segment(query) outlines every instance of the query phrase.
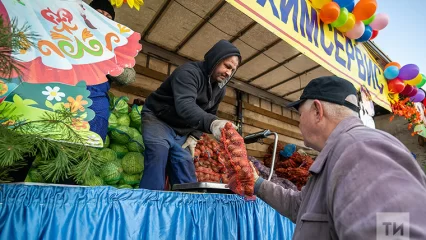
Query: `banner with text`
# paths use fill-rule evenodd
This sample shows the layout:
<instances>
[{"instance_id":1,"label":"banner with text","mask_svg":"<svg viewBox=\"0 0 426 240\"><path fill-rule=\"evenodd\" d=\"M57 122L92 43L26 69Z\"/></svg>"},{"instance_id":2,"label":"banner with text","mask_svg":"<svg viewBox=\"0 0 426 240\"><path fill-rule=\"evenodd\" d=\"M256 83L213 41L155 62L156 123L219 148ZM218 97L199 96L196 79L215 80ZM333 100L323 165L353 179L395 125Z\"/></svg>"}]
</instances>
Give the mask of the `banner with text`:
<instances>
[{"instance_id":1,"label":"banner with text","mask_svg":"<svg viewBox=\"0 0 426 240\"><path fill-rule=\"evenodd\" d=\"M391 110L390 104L388 100L388 89L386 80L383 75L383 71L369 54L362 44L356 44L356 42L346 37L336 29L329 25L325 25L319 20L318 13L307 0L226 0L232 5L278 36L285 41L332 73L338 76L346 79L352 82L358 90L363 85L368 89L372 96L374 102L386 109Z\"/></svg>"}]
</instances>

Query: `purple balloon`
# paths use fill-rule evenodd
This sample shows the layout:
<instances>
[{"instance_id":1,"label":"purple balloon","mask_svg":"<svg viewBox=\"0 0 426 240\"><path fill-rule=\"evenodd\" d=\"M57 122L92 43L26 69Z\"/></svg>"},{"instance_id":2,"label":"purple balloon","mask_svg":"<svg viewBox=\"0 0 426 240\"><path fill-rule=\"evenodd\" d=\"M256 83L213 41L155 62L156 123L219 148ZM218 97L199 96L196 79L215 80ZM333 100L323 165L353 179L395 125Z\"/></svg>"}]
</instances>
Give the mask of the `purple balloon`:
<instances>
[{"instance_id":1,"label":"purple balloon","mask_svg":"<svg viewBox=\"0 0 426 240\"><path fill-rule=\"evenodd\" d=\"M398 77L399 78L402 80L410 80L415 78L419 73L419 68L417 65L413 64L408 64L404 66L400 69L400 71Z\"/></svg>"},{"instance_id":2,"label":"purple balloon","mask_svg":"<svg viewBox=\"0 0 426 240\"><path fill-rule=\"evenodd\" d=\"M425 92L423 90L419 89L417 92L417 94L411 97L410 96L410 101L415 102L419 102L423 101L423 100L425 97Z\"/></svg>"},{"instance_id":3,"label":"purple balloon","mask_svg":"<svg viewBox=\"0 0 426 240\"><path fill-rule=\"evenodd\" d=\"M400 94L405 96L409 96L407 95L409 94L413 91L414 87L410 85L406 85L404 89Z\"/></svg>"}]
</instances>

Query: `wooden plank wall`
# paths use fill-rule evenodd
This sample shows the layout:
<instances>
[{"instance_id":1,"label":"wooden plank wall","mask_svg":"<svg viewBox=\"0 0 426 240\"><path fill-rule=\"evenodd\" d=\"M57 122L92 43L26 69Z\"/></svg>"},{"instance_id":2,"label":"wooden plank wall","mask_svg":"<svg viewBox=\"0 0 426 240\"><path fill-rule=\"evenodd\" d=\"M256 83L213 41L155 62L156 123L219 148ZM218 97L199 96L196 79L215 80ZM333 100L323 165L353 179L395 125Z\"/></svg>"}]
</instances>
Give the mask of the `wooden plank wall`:
<instances>
[{"instance_id":1,"label":"wooden plank wall","mask_svg":"<svg viewBox=\"0 0 426 240\"><path fill-rule=\"evenodd\" d=\"M266 129L279 133L279 140L283 143L292 143L304 148L302 136L298 127L299 119L298 114L278 105L252 95L243 93L243 136ZM149 94L157 89L166 78L175 68L177 67L148 55L140 54L136 59L138 64L134 67L137 73L136 81L130 85L124 86L112 85L111 92L118 96L128 96L131 104L135 98L144 100ZM236 114L237 102L235 89L228 87L225 98L218 108L218 116L223 119L234 121L236 120ZM248 155L263 159L269 145L273 142L273 137L264 140L264 144L256 143L247 145Z\"/></svg>"}]
</instances>

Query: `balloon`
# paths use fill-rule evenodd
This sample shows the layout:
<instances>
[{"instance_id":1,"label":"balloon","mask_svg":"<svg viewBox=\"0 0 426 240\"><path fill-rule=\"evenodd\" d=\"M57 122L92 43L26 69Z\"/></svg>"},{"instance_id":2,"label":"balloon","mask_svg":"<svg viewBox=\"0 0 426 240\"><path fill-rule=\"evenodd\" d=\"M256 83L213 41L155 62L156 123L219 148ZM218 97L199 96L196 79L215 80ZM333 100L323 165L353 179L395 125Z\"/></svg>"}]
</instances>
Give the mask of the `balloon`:
<instances>
[{"instance_id":1,"label":"balloon","mask_svg":"<svg viewBox=\"0 0 426 240\"><path fill-rule=\"evenodd\" d=\"M340 8L337 3L333 2L329 2L331 3L328 3L322 7L319 14L321 21L322 21L326 24L329 24L337 20L339 16L340 12Z\"/></svg>"},{"instance_id":2,"label":"balloon","mask_svg":"<svg viewBox=\"0 0 426 240\"><path fill-rule=\"evenodd\" d=\"M379 31L377 30L373 30L372 35L370 39L371 40L375 39L378 35Z\"/></svg>"},{"instance_id":3,"label":"balloon","mask_svg":"<svg viewBox=\"0 0 426 240\"><path fill-rule=\"evenodd\" d=\"M422 79L422 80L418 85L417 83L416 87L421 88L426 84L426 79Z\"/></svg>"},{"instance_id":4,"label":"balloon","mask_svg":"<svg viewBox=\"0 0 426 240\"><path fill-rule=\"evenodd\" d=\"M377 30L381 30L385 28L388 25L389 21L389 16L387 14L381 13L379 14L377 14L374 20L369 25L373 28L371 29Z\"/></svg>"},{"instance_id":5,"label":"balloon","mask_svg":"<svg viewBox=\"0 0 426 240\"><path fill-rule=\"evenodd\" d=\"M338 28L337 28L340 32L344 33L352 29L355 25L356 21L355 22L355 17L352 13L348 13L348 18L345 24L342 26Z\"/></svg>"},{"instance_id":6,"label":"balloon","mask_svg":"<svg viewBox=\"0 0 426 240\"><path fill-rule=\"evenodd\" d=\"M354 0L334 0L334 2L338 4L341 8L349 6L354 3Z\"/></svg>"},{"instance_id":7,"label":"balloon","mask_svg":"<svg viewBox=\"0 0 426 240\"><path fill-rule=\"evenodd\" d=\"M377 8L377 4L376 0L360 0L355 6L353 12L352 12L355 16L357 21L367 20L369 18L374 15L375 12Z\"/></svg>"},{"instance_id":8,"label":"balloon","mask_svg":"<svg viewBox=\"0 0 426 240\"><path fill-rule=\"evenodd\" d=\"M420 83L421 83L421 82L423 78L424 77L420 74L419 73L416 77L410 80L406 80L405 83L409 85L415 86Z\"/></svg>"},{"instance_id":9,"label":"balloon","mask_svg":"<svg viewBox=\"0 0 426 240\"><path fill-rule=\"evenodd\" d=\"M414 87L410 85L406 85L404 89L402 89L404 90L399 93L402 95L403 95L407 96L409 93L413 91Z\"/></svg>"},{"instance_id":10,"label":"balloon","mask_svg":"<svg viewBox=\"0 0 426 240\"><path fill-rule=\"evenodd\" d=\"M348 19L348 15L349 13L347 9L345 8L341 8L340 11L339 17L333 22L330 24L334 27L340 27L344 25L347 21Z\"/></svg>"},{"instance_id":11,"label":"balloon","mask_svg":"<svg viewBox=\"0 0 426 240\"><path fill-rule=\"evenodd\" d=\"M373 23L374 18L375 20L376 15L375 15L371 16L371 17L367 19L362 21L365 25L369 25L372 21Z\"/></svg>"},{"instance_id":12,"label":"balloon","mask_svg":"<svg viewBox=\"0 0 426 240\"><path fill-rule=\"evenodd\" d=\"M360 21L359 21L355 23L354 27L345 34L348 38L352 39L356 39L360 38L363 34L365 30L365 25Z\"/></svg>"},{"instance_id":13,"label":"balloon","mask_svg":"<svg viewBox=\"0 0 426 240\"><path fill-rule=\"evenodd\" d=\"M424 74L420 74L422 75L422 80L418 85L417 83L416 87L420 88L424 86L426 83L426 76Z\"/></svg>"},{"instance_id":14,"label":"balloon","mask_svg":"<svg viewBox=\"0 0 426 240\"><path fill-rule=\"evenodd\" d=\"M426 97L423 101L423 105L426 106Z\"/></svg>"},{"instance_id":15,"label":"balloon","mask_svg":"<svg viewBox=\"0 0 426 240\"><path fill-rule=\"evenodd\" d=\"M386 63L385 69L390 66L396 66L399 70L401 67L401 65L399 63L395 62L391 62L387 64Z\"/></svg>"},{"instance_id":16,"label":"balloon","mask_svg":"<svg viewBox=\"0 0 426 240\"><path fill-rule=\"evenodd\" d=\"M414 87L413 86L413 90L409 93L407 95L408 97L412 97L416 95L418 91L418 88Z\"/></svg>"},{"instance_id":17,"label":"balloon","mask_svg":"<svg viewBox=\"0 0 426 240\"><path fill-rule=\"evenodd\" d=\"M385 67L384 74L385 78L389 80L392 79L396 79L394 78L398 77L399 73L399 69L395 66L390 66L386 68Z\"/></svg>"},{"instance_id":18,"label":"balloon","mask_svg":"<svg viewBox=\"0 0 426 240\"><path fill-rule=\"evenodd\" d=\"M402 80L410 80L416 77L419 73L419 69L417 65L413 64L407 64L400 69L400 73L398 77Z\"/></svg>"},{"instance_id":19,"label":"balloon","mask_svg":"<svg viewBox=\"0 0 426 240\"><path fill-rule=\"evenodd\" d=\"M367 41L371 38L372 34L372 30L373 31L370 26L365 26L365 30L363 34L360 38L357 39L358 42L363 42Z\"/></svg>"},{"instance_id":20,"label":"balloon","mask_svg":"<svg viewBox=\"0 0 426 240\"><path fill-rule=\"evenodd\" d=\"M348 12L352 13L353 10L355 6L355 2L354 1L349 5L345 7L348 9Z\"/></svg>"},{"instance_id":21,"label":"balloon","mask_svg":"<svg viewBox=\"0 0 426 240\"><path fill-rule=\"evenodd\" d=\"M420 102L424 100L425 96L425 92L423 90L419 89L416 94L417 95L415 95L411 97L410 96L410 101L415 102Z\"/></svg>"},{"instance_id":22,"label":"balloon","mask_svg":"<svg viewBox=\"0 0 426 240\"><path fill-rule=\"evenodd\" d=\"M404 90L405 86L404 82L402 80L398 79L393 79L388 82L388 88L390 92L395 93L400 93Z\"/></svg>"},{"instance_id":23,"label":"balloon","mask_svg":"<svg viewBox=\"0 0 426 240\"><path fill-rule=\"evenodd\" d=\"M332 0L312 0L312 6L317 9L321 9L325 4L332 2Z\"/></svg>"}]
</instances>

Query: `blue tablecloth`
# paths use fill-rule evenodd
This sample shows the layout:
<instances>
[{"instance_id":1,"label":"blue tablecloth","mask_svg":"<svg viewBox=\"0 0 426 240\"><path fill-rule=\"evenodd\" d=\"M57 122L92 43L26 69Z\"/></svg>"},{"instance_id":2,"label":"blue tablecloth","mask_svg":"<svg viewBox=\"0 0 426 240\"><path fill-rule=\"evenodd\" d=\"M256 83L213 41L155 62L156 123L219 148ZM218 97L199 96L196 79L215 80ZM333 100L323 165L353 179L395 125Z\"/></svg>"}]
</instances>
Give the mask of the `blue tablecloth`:
<instances>
[{"instance_id":1,"label":"blue tablecloth","mask_svg":"<svg viewBox=\"0 0 426 240\"><path fill-rule=\"evenodd\" d=\"M78 186L19 184L1 184L0 189L0 239L8 240L17 239L21 240L42 239L82 239L151 239L155 240L164 239L194 239L201 240L216 239L230 240L234 239L255 240L265 239L284 240L291 239L294 229L294 224L259 199L252 202L245 201L240 197L235 195L215 194L192 194L188 193L153 191L141 189L136 190L118 189L111 187L84 187Z\"/></svg>"}]
</instances>

